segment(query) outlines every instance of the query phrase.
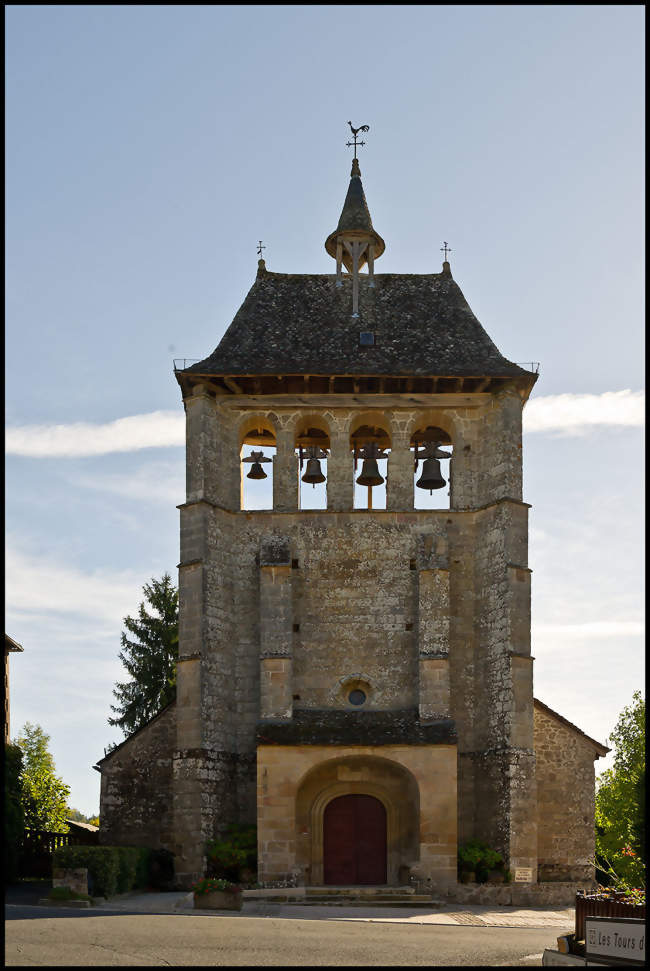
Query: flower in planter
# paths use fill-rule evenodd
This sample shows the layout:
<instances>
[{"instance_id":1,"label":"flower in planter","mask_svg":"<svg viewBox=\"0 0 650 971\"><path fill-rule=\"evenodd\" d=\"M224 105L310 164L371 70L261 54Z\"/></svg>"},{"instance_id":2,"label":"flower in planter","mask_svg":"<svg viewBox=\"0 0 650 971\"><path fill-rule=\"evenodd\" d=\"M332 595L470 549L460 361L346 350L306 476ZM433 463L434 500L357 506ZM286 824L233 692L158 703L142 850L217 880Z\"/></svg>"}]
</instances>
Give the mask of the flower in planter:
<instances>
[{"instance_id":1,"label":"flower in planter","mask_svg":"<svg viewBox=\"0 0 650 971\"><path fill-rule=\"evenodd\" d=\"M195 896L206 895L216 891L237 894L241 893L241 887L223 878L202 878L192 886L192 890Z\"/></svg>"}]
</instances>

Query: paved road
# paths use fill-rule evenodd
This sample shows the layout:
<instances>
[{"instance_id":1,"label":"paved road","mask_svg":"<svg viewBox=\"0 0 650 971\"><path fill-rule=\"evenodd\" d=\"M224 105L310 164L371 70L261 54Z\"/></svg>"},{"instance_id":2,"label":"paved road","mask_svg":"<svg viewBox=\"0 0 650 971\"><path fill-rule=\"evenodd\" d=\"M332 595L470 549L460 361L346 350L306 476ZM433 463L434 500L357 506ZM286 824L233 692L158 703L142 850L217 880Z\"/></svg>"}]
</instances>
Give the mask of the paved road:
<instances>
[{"instance_id":1,"label":"paved road","mask_svg":"<svg viewBox=\"0 0 650 971\"><path fill-rule=\"evenodd\" d=\"M421 966L541 966L542 949L554 946L560 930L555 926L538 928L379 922L351 920L235 916L184 914L130 914L115 910L71 910L9 905L6 909L5 961L8 966L340 966Z\"/></svg>"}]
</instances>

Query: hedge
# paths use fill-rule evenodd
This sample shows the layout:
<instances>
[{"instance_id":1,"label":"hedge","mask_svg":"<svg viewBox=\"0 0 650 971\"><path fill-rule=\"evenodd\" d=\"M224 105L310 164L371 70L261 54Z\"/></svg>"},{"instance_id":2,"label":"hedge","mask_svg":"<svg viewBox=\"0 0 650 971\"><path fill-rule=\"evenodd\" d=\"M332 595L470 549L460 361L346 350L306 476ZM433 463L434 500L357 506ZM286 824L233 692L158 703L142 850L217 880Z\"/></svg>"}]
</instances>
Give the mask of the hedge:
<instances>
[{"instance_id":1,"label":"hedge","mask_svg":"<svg viewBox=\"0 0 650 971\"><path fill-rule=\"evenodd\" d=\"M53 867L70 868L88 868L89 892L94 896L103 896L108 898L135 888L146 887L149 883L149 875L152 852L149 848L102 846L79 846L69 845L55 850L53 856Z\"/></svg>"}]
</instances>

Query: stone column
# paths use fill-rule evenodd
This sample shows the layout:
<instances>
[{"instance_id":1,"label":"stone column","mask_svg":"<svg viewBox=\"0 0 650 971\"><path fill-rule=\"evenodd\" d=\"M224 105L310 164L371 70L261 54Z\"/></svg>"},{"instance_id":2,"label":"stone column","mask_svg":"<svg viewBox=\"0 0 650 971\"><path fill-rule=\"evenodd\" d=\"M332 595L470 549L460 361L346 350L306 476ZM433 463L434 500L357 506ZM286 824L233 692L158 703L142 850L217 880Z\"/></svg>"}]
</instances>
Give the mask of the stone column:
<instances>
[{"instance_id":1,"label":"stone column","mask_svg":"<svg viewBox=\"0 0 650 971\"><path fill-rule=\"evenodd\" d=\"M297 511L299 506L299 491L298 458L295 452L293 429L281 429L276 433L276 454L273 460L273 510L281 512L290 512Z\"/></svg>"},{"instance_id":2,"label":"stone column","mask_svg":"<svg viewBox=\"0 0 650 971\"><path fill-rule=\"evenodd\" d=\"M236 510L240 509L240 465L238 448L231 421L219 408L215 398L209 395L205 385L199 384L194 387L193 394L185 399L186 423L186 494L188 502L207 499L227 509Z\"/></svg>"},{"instance_id":3,"label":"stone column","mask_svg":"<svg viewBox=\"0 0 650 971\"><path fill-rule=\"evenodd\" d=\"M419 582L418 605L419 609L418 630L419 664L419 713L422 720L450 717L449 635L449 569L445 568L421 569L418 575Z\"/></svg>"},{"instance_id":4,"label":"stone column","mask_svg":"<svg viewBox=\"0 0 650 971\"><path fill-rule=\"evenodd\" d=\"M327 509L334 511L347 511L353 509L354 496L353 457L349 444L347 432L332 435L330 455L327 464Z\"/></svg>"},{"instance_id":5,"label":"stone column","mask_svg":"<svg viewBox=\"0 0 650 971\"><path fill-rule=\"evenodd\" d=\"M262 718L291 718L293 713L292 698L292 657L293 613L291 583L291 562L284 564L260 564L260 713Z\"/></svg>"},{"instance_id":6,"label":"stone column","mask_svg":"<svg viewBox=\"0 0 650 971\"><path fill-rule=\"evenodd\" d=\"M386 510L395 511L411 511L414 507L414 456L409 447L408 438L394 439L388 459L387 490Z\"/></svg>"}]
</instances>

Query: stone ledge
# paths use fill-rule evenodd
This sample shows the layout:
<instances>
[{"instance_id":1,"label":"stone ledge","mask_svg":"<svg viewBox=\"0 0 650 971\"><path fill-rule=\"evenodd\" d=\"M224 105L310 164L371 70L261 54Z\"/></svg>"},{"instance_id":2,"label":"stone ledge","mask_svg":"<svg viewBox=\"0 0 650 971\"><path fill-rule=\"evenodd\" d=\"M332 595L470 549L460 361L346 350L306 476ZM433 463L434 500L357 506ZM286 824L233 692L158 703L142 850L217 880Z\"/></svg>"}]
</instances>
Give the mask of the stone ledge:
<instances>
[{"instance_id":1,"label":"stone ledge","mask_svg":"<svg viewBox=\"0 0 650 971\"><path fill-rule=\"evenodd\" d=\"M546 906L550 904L561 904L574 907L577 890L584 890L590 881L582 882L559 882L520 884L514 883L494 885L484 884L476 885L460 884L450 887L447 891L447 898L460 903L469 904L508 906Z\"/></svg>"},{"instance_id":2,"label":"stone ledge","mask_svg":"<svg viewBox=\"0 0 650 971\"><path fill-rule=\"evenodd\" d=\"M374 746L404 744L457 744L457 739L454 720L446 718L426 723L419 720L417 708L393 711L301 710L295 711L292 719L282 722L275 720L262 720L257 724L256 739L258 745L370 745Z\"/></svg>"}]
</instances>

